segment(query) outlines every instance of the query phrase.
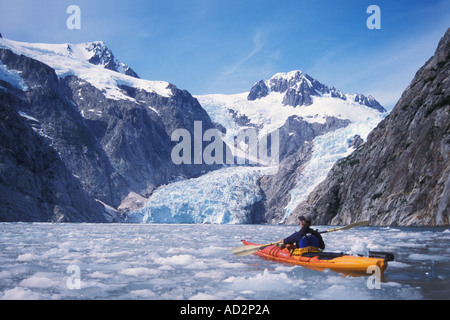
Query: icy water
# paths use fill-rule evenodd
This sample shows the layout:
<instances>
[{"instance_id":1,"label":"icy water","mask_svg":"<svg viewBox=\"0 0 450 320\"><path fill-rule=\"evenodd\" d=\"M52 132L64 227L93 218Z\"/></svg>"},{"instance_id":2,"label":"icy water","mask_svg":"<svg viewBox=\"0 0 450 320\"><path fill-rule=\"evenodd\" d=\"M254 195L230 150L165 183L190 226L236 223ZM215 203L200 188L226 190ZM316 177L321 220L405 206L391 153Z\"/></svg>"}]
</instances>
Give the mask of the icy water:
<instances>
[{"instance_id":1,"label":"icy water","mask_svg":"<svg viewBox=\"0 0 450 320\"><path fill-rule=\"evenodd\" d=\"M240 245L241 238L260 243L277 241L296 230L293 226L227 225L163 225L141 224L15 224L0 224L0 299L138 299L161 300L225 300L362 299L450 299L450 271L448 267L450 260L450 230L441 229L373 228L366 227L330 233L323 236L329 251L356 253L362 254L367 251L389 251L395 254L396 262L390 262L379 288L370 288L370 274L356 277L342 275L332 271L319 271L264 260L256 256L236 257L231 252L232 248ZM331 228L318 226L321 231Z\"/></svg>"}]
</instances>

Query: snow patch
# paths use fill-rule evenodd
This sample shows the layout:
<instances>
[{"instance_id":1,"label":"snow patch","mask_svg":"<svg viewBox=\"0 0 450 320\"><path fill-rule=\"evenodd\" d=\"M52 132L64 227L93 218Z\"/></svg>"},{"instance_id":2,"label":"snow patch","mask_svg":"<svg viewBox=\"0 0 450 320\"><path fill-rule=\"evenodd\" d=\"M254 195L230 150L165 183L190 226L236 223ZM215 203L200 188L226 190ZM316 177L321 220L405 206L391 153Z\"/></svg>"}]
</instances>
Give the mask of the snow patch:
<instances>
[{"instance_id":1,"label":"snow patch","mask_svg":"<svg viewBox=\"0 0 450 320\"><path fill-rule=\"evenodd\" d=\"M116 100L135 100L127 95L119 86L124 85L144 90L148 92L153 92L165 97L169 97L173 94L169 83L161 81L152 81L134 78L125 74L107 69L101 64L95 65L89 62L95 53L89 48L93 43L73 44L53 44L29 43L14 41L7 39L0 39L0 48L4 48L12 50L15 54L22 54L42 62L54 69L56 73L60 78L64 78L68 76L75 76L86 81L98 89L104 94L106 98ZM9 80L14 79L13 84L23 87L16 75L9 74ZM0 79L5 72L0 65Z\"/></svg>"}]
</instances>

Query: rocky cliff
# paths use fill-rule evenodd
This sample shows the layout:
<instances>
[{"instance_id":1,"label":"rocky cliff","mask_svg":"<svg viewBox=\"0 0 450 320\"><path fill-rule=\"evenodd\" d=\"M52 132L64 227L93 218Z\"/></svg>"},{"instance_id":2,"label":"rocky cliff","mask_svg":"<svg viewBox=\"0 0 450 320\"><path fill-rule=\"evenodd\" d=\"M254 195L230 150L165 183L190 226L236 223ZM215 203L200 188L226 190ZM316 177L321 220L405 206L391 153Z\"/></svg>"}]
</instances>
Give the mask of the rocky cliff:
<instances>
[{"instance_id":1,"label":"rocky cliff","mask_svg":"<svg viewBox=\"0 0 450 320\"><path fill-rule=\"evenodd\" d=\"M77 45L49 45L21 43L1 38L0 45L0 91L2 151L0 184L2 193L0 200L0 221L76 221L103 222L116 220L109 214L130 196L148 197L157 187L177 179L194 177L219 167L212 165L175 165L171 160L171 151L176 142L171 141L171 135L174 129L186 129L193 135L195 121L201 121L203 131L214 127L209 117L198 101L187 92L165 82L141 80L131 68L116 59L110 50L101 42Z\"/></svg>"},{"instance_id":2,"label":"rocky cliff","mask_svg":"<svg viewBox=\"0 0 450 320\"><path fill-rule=\"evenodd\" d=\"M419 70L390 115L370 134L368 141L349 156L336 163L325 180L308 196L307 200L300 204L289 218L287 223L297 223L297 216L304 214L312 214L315 224L346 224L360 220L370 220L372 225L387 226L449 226L450 216L450 28L440 42L434 56Z\"/></svg>"},{"instance_id":3,"label":"rocky cliff","mask_svg":"<svg viewBox=\"0 0 450 320\"><path fill-rule=\"evenodd\" d=\"M38 121L22 112L18 113L17 108L24 110L26 106L23 101L24 97L20 90L7 82L0 80L0 202L0 222L13 222L17 221L30 222L42 221L49 222L104 222L113 221L114 217L108 215L103 205L93 199L83 188L78 180L66 166L57 153L36 131L41 129Z\"/></svg>"}]
</instances>

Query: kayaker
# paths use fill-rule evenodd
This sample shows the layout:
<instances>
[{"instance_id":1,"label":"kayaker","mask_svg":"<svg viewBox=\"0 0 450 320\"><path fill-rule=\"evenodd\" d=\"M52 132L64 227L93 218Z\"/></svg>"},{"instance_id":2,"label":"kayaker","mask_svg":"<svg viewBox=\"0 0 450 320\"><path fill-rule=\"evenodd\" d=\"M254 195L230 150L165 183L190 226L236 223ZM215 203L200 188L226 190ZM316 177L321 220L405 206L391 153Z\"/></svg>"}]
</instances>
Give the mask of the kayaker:
<instances>
[{"instance_id":1,"label":"kayaker","mask_svg":"<svg viewBox=\"0 0 450 320\"><path fill-rule=\"evenodd\" d=\"M302 215L299 218L301 229L293 234L286 238L281 240L281 245L295 245L295 248L300 249L295 251L299 254L306 252L311 252L323 250L325 249L325 244L320 233L316 230L311 229L311 219L308 215L306 217Z\"/></svg>"}]
</instances>

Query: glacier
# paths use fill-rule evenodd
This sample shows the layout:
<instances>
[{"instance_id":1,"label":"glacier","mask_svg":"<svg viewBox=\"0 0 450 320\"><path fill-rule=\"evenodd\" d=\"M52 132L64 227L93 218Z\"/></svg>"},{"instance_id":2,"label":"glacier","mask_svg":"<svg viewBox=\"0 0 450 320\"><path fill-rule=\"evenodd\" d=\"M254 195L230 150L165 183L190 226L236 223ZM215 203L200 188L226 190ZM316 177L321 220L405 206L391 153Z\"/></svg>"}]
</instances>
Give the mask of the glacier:
<instances>
[{"instance_id":1,"label":"glacier","mask_svg":"<svg viewBox=\"0 0 450 320\"><path fill-rule=\"evenodd\" d=\"M197 178L184 180L169 184L158 189L153 193L144 208L128 213L126 222L133 223L189 223L202 224L206 223L223 224L249 223L248 209L255 203L261 200L261 195L257 180L264 175L270 173L275 169L271 167L232 166L208 173Z\"/></svg>"},{"instance_id":2,"label":"glacier","mask_svg":"<svg viewBox=\"0 0 450 320\"><path fill-rule=\"evenodd\" d=\"M262 176L275 174L279 167L232 166L208 173L197 178L179 181L159 188L150 197L144 208L129 213L125 222L134 223L194 223L241 224L250 222L249 212L254 204L261 200L262 196L258 181ZM324 179L335 162L351 153L354 149L349 145L349 140L358 134L365 141L369 134L387 114L379 113L362 121L353 122L349 126L315 138L312 158L297 179L296 187L290 191L291 199L285 210L286 218L290 215L298 204Z\"/></svg>"},{"instance_id":3,"label":"glacier","mask_svg":"<svg viewBox=\"0 0 450 320\"><path fill-rule=\"evenodd\" d=\"M323 181L335 163L339 160L351 154L355 149L348 143L355 135L359 135L365 142L369 134L387 115L387 113L381 113L372 117L366 119L362 121L354 122L344 128L316 137L313 142L314 145L311 159L305 167L301 174L297 178L296 183L296 187L290 191L291 199L285 209L285 218L287 218L302 201L306 200L307 196L313 191L315 187Z\"/></svg>"},{"instance_id":4,"label":"glacier","mask_svg":"<svg viewBox=\"0 0 450 320\"><path fill-rule=\"evenodd\" d=\"M297 178L296 185L290 192L290 200L285 209L285 219L289 216L295 208L326 176L335 162L348 155L354 150L348 141L358 134L364 141L369 134L387 114L357 102L355 96L345 95L345 99L333 97L330 92L311 97L313 104L296 107L283 104L283 93L273 91L262 98L252 101L247 98L249 93L225 95L219 94L195 96L206 111L213 122L223 127L223 141L232 147L234 138L244 131L250 129L256 129L260 138L277 130L285 124L289 117L296 116L310 123L324 123L331 117L352 122L349 126L315 138L312 157L302 172ZM243 224L252 222L251 210L264 196L259 184L260 177L276 174L278 166L261 167L243 166L229 166L194 179L179 181L159 188L150 196L144 208L127 213L126 221L130 223L192 223ZM234 150L235 155L240 156L247 146L239 146L242 150ZM291 84L295 79L289 78L291 74L285 74ZM278 79L280 74L273 76L273 79Z\"/></svg>"},{"instance_id":5,"label":"glacier","mask_svg":"<svg viewBox=\"0 0 450 320\"><path fill-rule=\"evenodd\" d=\"M1 60L0 63L0 81L2 81L6 82L10 84L16 88L22 91L28 91L28 87L25 82L17 71L8 69L6 65L4 65ZM0 89L2 88L0 85Z\"/></svg>"}]
</instances>

